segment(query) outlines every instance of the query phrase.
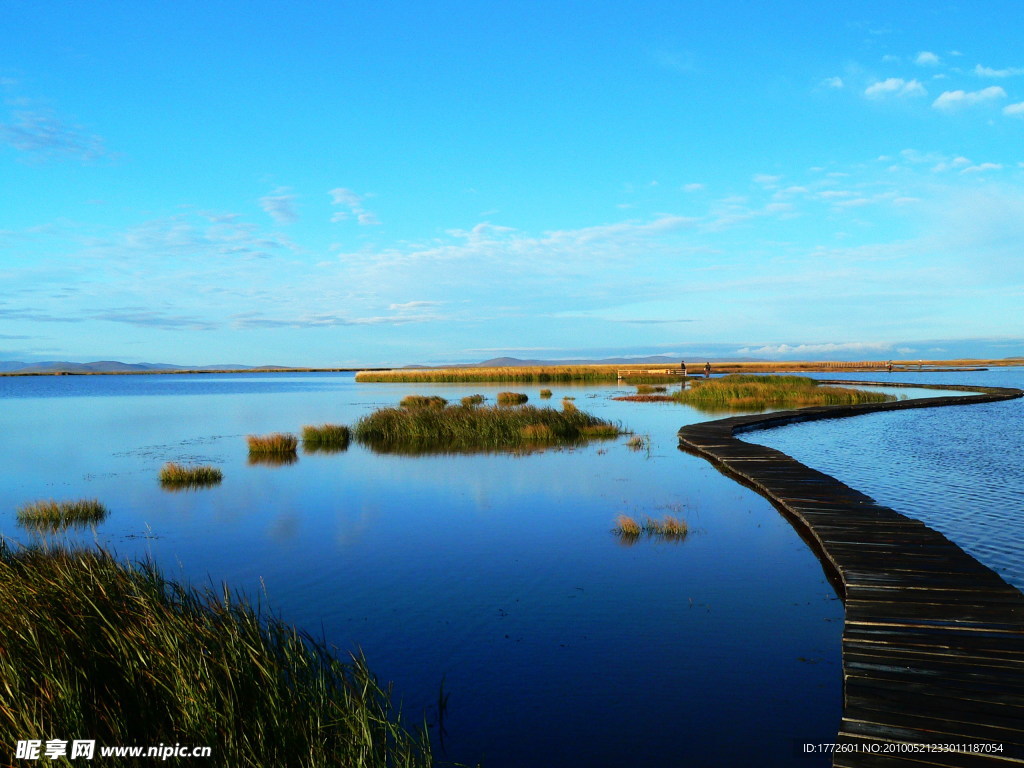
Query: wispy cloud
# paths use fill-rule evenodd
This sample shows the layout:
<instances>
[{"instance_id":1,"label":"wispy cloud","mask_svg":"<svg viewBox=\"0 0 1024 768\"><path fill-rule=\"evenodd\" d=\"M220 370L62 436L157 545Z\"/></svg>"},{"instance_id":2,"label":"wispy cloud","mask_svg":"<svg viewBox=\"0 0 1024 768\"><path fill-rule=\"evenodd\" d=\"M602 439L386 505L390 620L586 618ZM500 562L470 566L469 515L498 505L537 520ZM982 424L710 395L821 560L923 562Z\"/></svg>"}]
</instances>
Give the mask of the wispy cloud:
<instances>
[{"instance_id":1,"label":"wispy cloud","mask_svg":"<svg viewBox=\"0 0 1024 768\"><path fill-rule=\"evenodd\" d=\"M837 76L833 76L825 79L821 83L822 87L833 89L840 89L844 88L844 82L842 78Z\"/></svg>"},{"instance_id":2,"label":"wispy cloud","mask_svg":"<svg viewBox=\"0 0 1024 768\"><path fill-rule=\"evenodd\" d=\"M279 188L269 195L260 198L259 203L262 209L272 217L278 224L288 224L297 221L298 215L294 206L296 195L290 194L288 188Z\"/></svg>"},{"instance_id":3,"label":"wispy cloud","mask_svg":"<svg viewBox=\"0 0 1024 768\"><path fill-rule=\"evenodd\" d=\"M989 171L995 171L1000 170L1004 167L1001 164L989 162L968 166L961 171L962 174L981 173Z\"/></svg>"},{"instance_id":4,"label":"wispy cloud","mask_svg":"<svg viewBox=\"0 0 1024 768\"><path fill-rule=\"evenodd\" d=\"M940 62L939 56L932 52L926 51L920 51L915 58L915 63L921 66L937 66Z\"/></svg>"},{"instance_id":5,"label":"wispy cloud","mask_svg":"<svg viewBox=\"0 0 1024 768\"><path fill-rule=\"evenodd\" d=\"M1005 90L1001 86L991 86L971 93L963 90L944 91L931 105L936 109L950 111L965 107L989 103L1008 97Z\"/></svg>"},{"instance_id":6,"label":"wispy cloud","mask_svg":"<svg viewBox=\"0 0 1024 768\"><path fill-rule=\"evenodd\" d=\"M791 345L785 343L777 344L769 344L757 347L747 346L736 350L737 354L754 356L792 358L808 357L813 359L824 354L834 354L846 356L852 353L876 354L894 351L891 343L875 342L843 342L839 343L800 344Z\"/></svg>"},{"instance_id":7,"label":"wispy cloud","mask_svg":"<svg viewBox=\"0 0 1024 768\"><path fill-rule=\"evenodd\" d=\"M1008 105L1002 110L1004 115L1013 116L1019 116L1024 117L1024 102L1020 102Z\"/></svg>"},{"instance_id":8,"label":"wispy cloud","mask_svg":"<svg viewBox=\"0 0 1024 768\"><path fill-rule=\"evenodd\" d=\"M90 315L93 319L144 327L156 328L168 330L213 330L219 327L219 323L213 323L194 316L182 316L135 308L122 308L97 313Z\"/></svg>"},{"instance_id":9,"label":"wispy cloud","mask_svg":"<svg viewBox=\"0 0 1024 768\"><path fill-rule=\"evenodd\" d=\"M365 226L376 225L380 223L375 214L365 209L363 202L364 197L346 188L334 188L329 192L333 204L338 208L331 218L332 224L354 217L358 224Z\"/></svg>"},{"instance_id":10,"label":"wispy cloud","mask_svg":"<svg viewBox=\"0 0 1024 768\"><path fill-rule=\"evenodd\" d=\"M65 122L51 110L23 110L14 112L12 122L0 123L0 140L38 159L74 159L82 161L92 161L103 157L107 154L102 137L86 132L82 127Z\"/></svg>"},{"instance_id":11,"label":"wispy cloud","mask_svg":"<svg viewBox=\"0 0 1024 768\"><path fill-rule=\"evenodd\" d=\"M901 78L892 77L874 83L867 87L864 92L865 97L876 99L892 96L903 97L925 95L927 91L918 80L914 79L907 81Z\"/></svg>"},{"instance_id":12,"label":"wispy cloud","mask_svg":"<svg viewBox=\"0 0 1024 768\"><path fill-rule=\"evenodd\" d=\"M1014 76L1024 75L1024 68L1017 68L1013 67L1001 69L996 69L983 66L979 64L974 67L973 73L979 77L998 78L1002 78Z\"/></svg>"}]
</instances>

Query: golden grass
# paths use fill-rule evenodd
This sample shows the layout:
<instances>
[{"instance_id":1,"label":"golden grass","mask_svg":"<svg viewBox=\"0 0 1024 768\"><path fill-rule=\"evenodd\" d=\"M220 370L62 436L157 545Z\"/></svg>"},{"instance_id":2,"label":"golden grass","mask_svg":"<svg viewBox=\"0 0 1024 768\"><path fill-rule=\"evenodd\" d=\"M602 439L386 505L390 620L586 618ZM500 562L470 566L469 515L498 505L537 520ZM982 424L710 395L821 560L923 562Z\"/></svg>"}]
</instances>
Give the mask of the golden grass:
<instances>
[{"instance_id":1,"label":"golden grass","mask_svg":"<svg viewBox=\"0 0 1024 768\"><path fill-rule=\"evenodd\" d=\"M637 394L650 394L660 392L667 392L667 386L663 385L641 384L636 384L636 388Z\"/></svg>"},{"instance_id":2,"label":"golden grass","mask_svg":"<svg viewBox=\"0 0 1024 768\"><path fill-rule=\"evenodd\" d=\"M441 408L447 406L447 400L439 396L413 395L409 395L400 400L400 407L405 408L424 408L428 407Z\"/></svg>"},{"instance_id":3,"label":"golden grass","mask_svg":"<svg viewBox=\"0 0 1024 768\"><path fill-rule=\"evenodd\" d=\"M302 429L302 441L304 451L311 453L318 452L335 452L347 449L350 441L351 432L348 426L336 424L322 424L320 425L305 425Z\"/></svg>"},{"instance_id":4,"label":"golden grass","mask_svg":"<svg viewBox=\"0 0 1024 768\"><path fill-rule=\"evenodd\" d=\"M209 465L184 465L173 462L165 463L159 473L159 480L162 486L169 489L207 487L220 483L223 477L222 472L219 468Z\"/></svg>"},{"instance_id":5,"label":"golden grass","mask_svg":"<svg viewBox=\"0 0 1024 768\"><path fill-rule=\"evenodd\" d=\"M480 394L473 394L461 398L461 404L466 407L471 407L479 405L485 402L486 399L484 395Z\"/></svg>"},{"instance_id":6,"label":"golden grass","mask_svg":"<svg viewBox=\"0 0 1024 768\"><path fill-rule=\"evenodd\" d=\"M294 435L286 433L273 433L264 436L250 435L246 438L250 454L295 454L299 439Z\"/></svg>"},{"instance_id":7,"label":"golden grass","mask_svg":"<svg viewBox=\"0 0 1024 768\"><path fill-rule=\"evenodd\" d=\"M428 382L509 382L532 383L582 381L616 381L618 366L610 365L596 366L568 366L506 367L482 368L478 367L377 371L360 371L355 377L358 382L407 382L411 383Z\"/></svg>"},{"instance_id":8,"label":"golden grass","mask_svg":"<svg viewBox=\"0 0 1024 768\"><path fill-rule=\"evenodd\" d=\"M105 506L96 499L83 499L71 501L58 501L51 499L24 504L17 508L17 519L20 524L30 527L55 531L74 525L96 524L106 518L109 512Z\"/></svg>"},{"instance_id":9,"label":"golden grass","mask_svg":"<svg viewBox=\"0 0 1024 768\"><path fill-rule=\"evenodd\" d=\"M552 390L545 388L540 390L539 397L543 399L548 399L552 397Z\"/></svg>"},{"instance_id":10,"label":"golden grass","mask_svg":"<svg viewBox=\"0 0 1024 768\"><path fill-rule=\"evenodd\" d=\"M615 525L612 532L624 542L629 544L633 543L643 536L670 541L681 541L687 536L689 531L687 523L677 516L667 515L660 519L646 517L642 523L629 515L619 514L616 518Z\"/></svg>"},{"instance_id":11,"label":"golden grass","mask_svg":"<svg viewBox=\"0 0 1024 768\"><path fill-rule=\"evenodd\" d=\"M520 405L529 401L528 395L523 393L507 392L501 392L496 395L496 401L499 406L509 406Z\"/></svg>"}]
</instances>

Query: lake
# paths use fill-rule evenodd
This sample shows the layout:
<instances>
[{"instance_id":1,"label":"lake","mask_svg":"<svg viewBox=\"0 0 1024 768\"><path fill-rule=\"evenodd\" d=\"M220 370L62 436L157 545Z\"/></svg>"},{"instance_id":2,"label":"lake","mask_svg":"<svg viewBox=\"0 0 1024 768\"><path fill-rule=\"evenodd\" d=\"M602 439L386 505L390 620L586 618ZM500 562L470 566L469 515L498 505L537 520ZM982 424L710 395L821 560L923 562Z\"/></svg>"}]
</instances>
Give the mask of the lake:
<instances>
[{"instance_id":1,"label":"lake","mask_svg":"<svg viewBox=\"0 0 1024 768\"><path fill-rule=\"evenodd\" d=\"M613 402L617 387L553 385L555 407L564 395L575 396L577 407L650 436L650 451L631 451L624 438L540 453L421 456L378 455L356 444L343 453L305 455L289 466L249 465L244 436L327 422L352 423L376 407L395 405L406 394L439 394L450 399L510 389L525 392L536 405L540 386L360 384L349 374L0 377L0 458L8 469L0 480L0 533L20 541L33 540L15 521L17 505L42 498L97 497L112 510L103 524L61 537L111 547L124 557L152 557L171 576L204 585L224 583L269 603L275 613L346 651L362 648L377 676L393 682L407 714L435 716L439 685L450 694L442 759L489 766L829 765L828 756L797 756L800 743L833 741L841 712L840 645L843 609L811 551L769 503L675 446L679 426L711 418L679 404ZM957 420L1002 422L1015 403L877 415L747 435L764 442L784 433L796 447L782 449L911 515L935 489L922 494L899 458L915 447L916 422ZM644 540L625 547L610 531L619 512L641 515L680 514L692 532L683 542ZM225 472L216 488L174 493L161 489L156 473L166 461L214 463ZM1015 530L1005 514L987 519L985 540L1008 555L1006 568L1020 570L1020 551L1002 533ZM1024 377L1014 371L919 375L921 383L955 381L1013 385ZM902 443L884 423L876 440L857 426L875 419L909 419ZM1004 449L980 438L972 444L982 468ZM851 481L819 458L867 475ZM1000 436L1020 456L1020 433ZM832 428L851 427L835 449ZM1020 493L1020 484L999 491L1004 500ZM972 468L963 469L968 494Z\"/></svg>"}]
</instances>

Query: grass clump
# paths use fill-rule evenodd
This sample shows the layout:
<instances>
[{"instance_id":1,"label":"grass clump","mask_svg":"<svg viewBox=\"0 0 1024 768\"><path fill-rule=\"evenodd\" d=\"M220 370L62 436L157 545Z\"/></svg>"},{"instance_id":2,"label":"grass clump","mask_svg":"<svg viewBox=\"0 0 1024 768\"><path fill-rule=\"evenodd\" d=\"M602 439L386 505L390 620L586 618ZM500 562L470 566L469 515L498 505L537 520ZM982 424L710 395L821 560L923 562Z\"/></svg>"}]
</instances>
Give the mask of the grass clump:
<instances>
[{"instance_id":1,"label":"grass clump","mask_svg":"<svg viewBox=\"0 0 1024 768\"><path fill-rule=\"evenodd\" d=\"M545 388L540 390L539 395L540 399L550 399L552 396L552 390Z\"/></svg>"},{"instance_id":2,"label":"grass clump","mask_svg":"<svg viewBox=\"0 0 1024 768\"><path fill-rule=\"evenodd\" d=\"M473 407L482 404L486 399L484 395L480 394L475 394L466 396L461 399L461 404L466 407Z\"/></svg>"},{"instance_id":3,"label":"grass clump","mask_svg":"<svg viewBox=\"0 0 1024 768\"><path fill-rule=\"evenodd\" d=\"M649 449L650 445L650 437L646 435L632 435L626 442L626 446L632 450L638 451L640 450Z\"/></svg>"},{"instance_id":4,"label":"grass clump","mask_svg":"<svg viewBox=\"0 0 1024 768\"><path fill-rule=\"evenodd\" d=\"M588 440L616 436L621 433L620 427L581 411L557 410L526 405L516 408L496 406L428 408L420 409L385 408L365 416L355 425L354 434L357 440L377 451L387 453L413 453L468 452L494 450L514 450L527 446L582 443Z\"/></svg>"},{"instance_id":5,"label":"grass clump","mask_svg":"<svg viewBox=\"0 0 1024 768\"><path fill-rule=\"evenodd\" d=\"M667 392L667 385L637 384L636 387L637 394L650 394L660 392Z\"/></svg>"},{"instance_id":6,"label":"grass clump","mask_svg":"<svg viewBox=\"0 0 1024 768\"><path fill-rule=\"evenodd\" d=\"M680 518L670 515L666 515L660 519L646 517L643 522L638 522L635 518L621 513L617 518L612 532L628 545L634 543L642 536L670 541L682 541L689 532L687 523Z\"/></svg>"},{"instance_id":7,"label":"grass clump","mask_svg":"<svg viewBox=\"0 0 1024 768\"><path fill-rule=\"evenodd\" d=\"M19 506L17 510L17 520L22 526L55 531L75 525L86 525L101 522L109 513L108 509L96 499L83 499L72 501L58 501L50 499L37 501Z\"/></svg>"},{"instance_id":8,"label":"grass clump","mask_svg":"<svg viewBox=\"0 0 1024 768\"><path fill-rule=\"evenodd\" d=\"M507 392L501 392L497 394L496 399L497 404L501 406L509 406L520 405L528 401L528 395L523 393Z\"/></svg>"},{"instance_id":9,"label":"grass clump","mask_svg":"<svg viewBox=\"0 0 1024 768\"><path fill-rule=\"evenodd\" d=\"M246 437L250 455L272 455L277 454L284 455L295 454L299 439L294 435L286 433L273 433L264 436L250 435Z\"/></svg>"},{"instance_id":10,"label":"grass clump","mask_svg":"<svg viewBox=\"0 0 1024 768\"><path fill-rule=\"evenodd\" d=\"M169 489L196 488L212 486L221 482L223 477L222 472L219 468L209 465L195 465L191 466L179 464L174 462L167 462L161 469L159 473L159 480L162 486Z\"/></svg>"},{"instance_id":11,"label":"grass clump","mask_svg":"<svg viewBox=\"0 0 1024 768\"><path fill-rule=\"evenodd\" d=\"M0 707L0 735L7 744L19 739L67 738L67 734L85 734L102 744L179 743L210 746L217 765L394 766L417 768L433 764L426 725L410 729L391 700L390 686L381 687L360 654L344 662L322 643L266 614L242 596L228 592L198 591L166 579L152 563L126 565L104 550L14 548L0 541L0 636L6 638L0 660L0 683L7 706ZM113 766L137 765L135 758L108 761Z\"/></svg>"},{"instance_id":12,"label":"grass clump","mask_svg":"<svg viewBox=\"0 0 1024 768\"><path fill-rule=\"evenodd\" d=\"M420 408L444 408L447 404L447 399L438 396L410 395L403 398L400 403L400 407L409 409Z\"/></svg>"},{"instance_id":13,"label":"grass clump","mask_svg":"<svg viewBox=\"0 0 1024 768\"><path fill-rule=\"evenodd\" d=\"M347 449L351 436L351 430L346 425L328 424L308 425L302 427L302 440L304 452L324 452L341 451Z\"/></svg>"},{"instance_id":14,"label":"grass clump","mask_svg":"<svg viewBox=\"0 0 1024 768\"><path fill-rule=\"evenodd\" d=\"M704 411L723 411L781 409L826 405L844 405L883 402L894 400L892 395L849 388L822 385L813 379L799 376L784 376L733 374L721 378L692 380L689 388L675 392L670 395L643 394L614 398L618 400L676 402L687 404Z\"/></svg>"}]
</instances>

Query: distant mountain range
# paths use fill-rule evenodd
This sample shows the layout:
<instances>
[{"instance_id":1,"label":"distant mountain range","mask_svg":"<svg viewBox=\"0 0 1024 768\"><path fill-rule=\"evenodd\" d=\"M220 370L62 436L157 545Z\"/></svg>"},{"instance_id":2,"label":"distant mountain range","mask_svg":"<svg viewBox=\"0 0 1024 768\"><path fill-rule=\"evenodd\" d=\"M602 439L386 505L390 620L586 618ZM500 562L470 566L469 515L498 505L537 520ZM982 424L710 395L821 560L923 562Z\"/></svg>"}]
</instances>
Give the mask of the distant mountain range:
<instances>
[{"instance_id":1,"label":"distant mountain range","mask_svg":"<svg viewBox=\"0 0 1024 768\"><path fill-rule=\"evenodd\" d=\"M254 367L235 364L204 366L185 366L169 364L138 363L133 364L116 361L98 361L86 363L76 363L65 361L47 361L31 363L20 361L0 361L0 372L11 373L53 373L58 372L81 373L105 373L198 370L248 370Z\"/></svg>"}]
</instances>

